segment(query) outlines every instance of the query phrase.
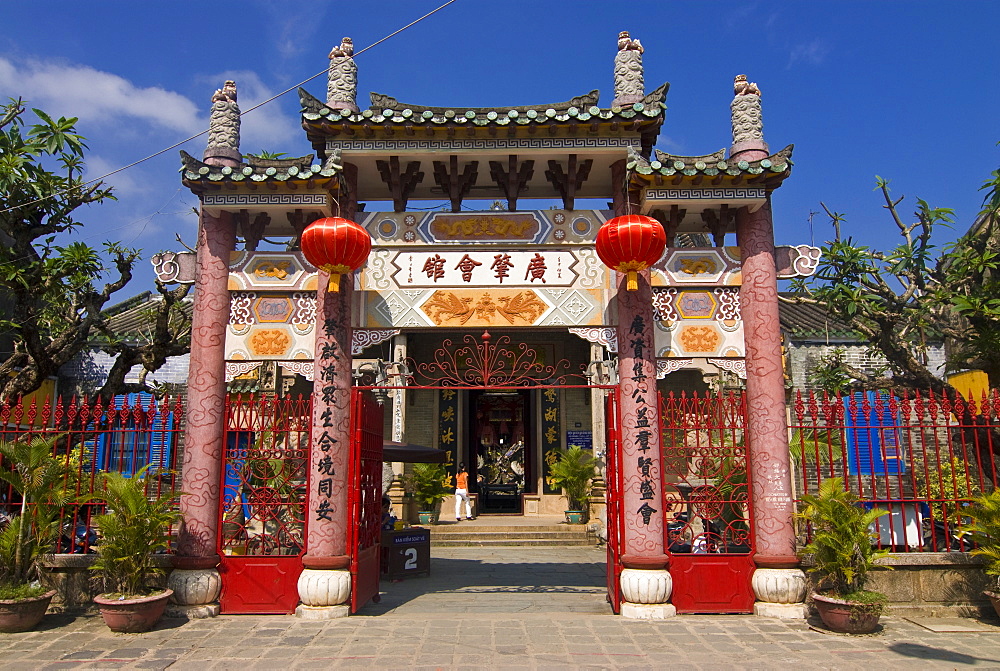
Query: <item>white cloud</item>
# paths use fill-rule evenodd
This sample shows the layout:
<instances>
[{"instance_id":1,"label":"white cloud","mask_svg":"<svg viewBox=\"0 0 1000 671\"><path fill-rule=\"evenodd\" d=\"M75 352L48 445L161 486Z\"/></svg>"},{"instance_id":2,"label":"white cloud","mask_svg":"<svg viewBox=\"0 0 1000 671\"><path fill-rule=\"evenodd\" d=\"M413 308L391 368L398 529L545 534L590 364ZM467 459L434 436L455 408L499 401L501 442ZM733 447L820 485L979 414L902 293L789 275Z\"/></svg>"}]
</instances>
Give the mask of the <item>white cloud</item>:
<instances>
[{"instance_id":1,"label":"white cloud","mask_svg":"<svg viewBox=\"0 0 1000 671\"><path fill-rule=\"evenodd\" d=\"M798 63L802 63L808 65L820 65L825 62L826 57L830 50L829 46L820 37L807 42L793 45L790 51L789 61L787 67L790 68Z\"/></svg>"},{"instance_id":2,"label":"white cloud","mask_svg":"<svg viewBox=\"0 0 1000 671\"><path fill-rule=\"evenodd\" d=\"M192 134L199 132L207 126L205 119L199 116L197 106L189 99L177 93L158 87L139 87L119 76L83 65L33 58L18 60L0 57L0 92L7 96L20 96L51 114L80 117L90 123L116 123L125 118L139 119L172 130Z\"/></svg>"}]
</instances>

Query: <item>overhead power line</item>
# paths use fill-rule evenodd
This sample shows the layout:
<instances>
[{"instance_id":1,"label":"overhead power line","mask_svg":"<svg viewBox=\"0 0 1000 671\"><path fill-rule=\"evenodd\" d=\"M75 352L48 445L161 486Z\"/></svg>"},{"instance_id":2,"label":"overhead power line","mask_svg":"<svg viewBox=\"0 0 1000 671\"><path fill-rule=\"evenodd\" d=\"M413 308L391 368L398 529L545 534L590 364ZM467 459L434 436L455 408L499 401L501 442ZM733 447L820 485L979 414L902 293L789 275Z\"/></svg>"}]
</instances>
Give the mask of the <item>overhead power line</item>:
<instances>
[{"instance_id":1,"label":"overhead power line","mask_svg":"<svg viewBox=\"0 0 1000 671\"><path fill-rule=\"evenodd\" d=\"M209 132L208 128L196 134L188 137L154 153L81 184L20 205L0 210L1 214L37 204L85 186L99 182L115 174L124 171L176 148ZM354 56L359 56L370 49L383 43L457 1L458 0L448 0L441 5L424 15L375 42L358 51ZM241 112L241 117L327 73L329 69L325 69L312 76Z\"/></svg>"}]
</instances>

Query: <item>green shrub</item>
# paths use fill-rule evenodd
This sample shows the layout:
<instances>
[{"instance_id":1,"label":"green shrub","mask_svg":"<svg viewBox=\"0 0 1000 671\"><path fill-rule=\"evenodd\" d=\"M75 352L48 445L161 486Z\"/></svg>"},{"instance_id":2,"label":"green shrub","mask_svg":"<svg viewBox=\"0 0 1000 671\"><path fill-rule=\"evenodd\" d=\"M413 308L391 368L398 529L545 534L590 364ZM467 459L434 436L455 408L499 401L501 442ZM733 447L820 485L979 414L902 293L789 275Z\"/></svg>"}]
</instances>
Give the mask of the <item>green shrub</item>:
<instances>
[{"instance_id":1,"label":"green shrub","mask_svg":"<svg viewBox=\"0 0 1000 671\"><path fill-rule=\"evenodd\" d=\"M995 489L991 492L980 496L974 499L972 505L963 510L963 514L971 518L971 523L964 527L961 531L970 533L973 541L979 546L969 551L974 555L983 557L987 559L985 570L986 574L993 577L993 591L1000 591L1000 489Z\"/></svg>"},{"instance_id":2,"label":"green shrub","mask_svg":"<svg viewBox=\"0 0 1000 671\"><path fill-rule=\"evenodd\" d=\"M453 492L452 479L449 473L447 464L415 463L409 479L411 487L418 505L418 509L422 511L429 511L434 510L437 504Z\"/></svg>"},{"instance_id":3,"label":"green shrub","mask_svg":"<svg viewBox=\"0 0 1000 671\"><path fill-rule=\"evenodd\" d=\"M92 568L100 573L103 580L105 593L123 596L127 598L146 595L150 590L146 582L149 575L163 572L153 565L152 553L164 551L168 547L170 525L180 517L173 504L182 495L174 490L149 498L145 492L144 479L148 465L131 477L125 477L119 473L101 473L102 491L93 494L92 498L106 502L109 511L95 520L100 532L100 539L97 547L99 556Z\"/></svg>"},{"instance_id":4,"label":"green shrub","mask_svg":"<svg viewBox=\"0 0 1000 671\"><path fill-rule=\"evenodd\" d=\"M588 509L588 499L591 481L597 473L597 461L590 452L575 445L570 445L568 449L557 451L557 457L549 467L549 474L547 478L550 485L564 489L567 497L568 509L575 511Z\"/></svg>"},{"instance_id":5,"label":"green shrub","mask_svg":"<svg viewBox=\"0 0 1000 671\"><path fill-rule=\"evenodd\" d=\"M818 585L820 589L828 588L839 598L850 600L864 590L869 574L878 559L888 554L888 550L878 550L873 544L878 536L869 527L889 511L879 509L865 510L855 495L845 490L842 478L830 478L821 482L817 495L802 495L804 506L799 516L811 525L812 541L801 550L801 554L812 554L815 564L809 570L819 576Z\"/></svg>"}]
</instances>

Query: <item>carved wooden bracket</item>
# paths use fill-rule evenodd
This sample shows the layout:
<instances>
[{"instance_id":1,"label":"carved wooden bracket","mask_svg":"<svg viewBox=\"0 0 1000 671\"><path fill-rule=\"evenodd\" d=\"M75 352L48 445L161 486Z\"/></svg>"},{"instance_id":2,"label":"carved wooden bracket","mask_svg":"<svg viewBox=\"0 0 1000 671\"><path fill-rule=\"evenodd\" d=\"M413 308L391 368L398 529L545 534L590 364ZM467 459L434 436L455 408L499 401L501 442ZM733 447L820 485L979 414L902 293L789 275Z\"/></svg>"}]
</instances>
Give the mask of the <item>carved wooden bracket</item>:
<instances>
[{"instance_id":1,"label":"carved wooden bracket","mask_svg":"<svg viewBox=\"0 0 1000 671\"><path fill-rule=\"evenodd\" d=\"M706 210L702 212L702 218L713 237L713 242L716 247L721 247L725 245L725 235L734 218L735 212L731 210L728 204L721 204L718 211L712 210Z\"/></svg>"},{"instance_id":2,"label":"carved wooden bracket","mask_svg":"<svg viewBox=\"0 0 1000 671\"><path fill-rule=\"evenodd\" d=\"M669 211L657 210L652 213L655 218L663 225L666 236L666 243L668 247L673 247L675 244L676 233L686 214L686 209L682 209L677 205L671 205Z\"/></svg>"},{"instance_id":3,"label":"carved wooden bracket","mask_svg":"<svg viewBox=\"0 0 1000 671\"><path fill-rule=\"evenodd\" d=\"M248 251L256 251L260 241L263 237L265 229L272 219L267 213L259 212L254 218L252 223L247 220L242 221L242 232L245 242L244 248Z\"/></svg>"},{"instance_id":4,"label":"carved wooden bracket","mask_svg":"<svg viewBox=\"0 0 1000 671\"><path fill-rule=\"evenodd\" d=\"M293 238L288 242L288 249L291 250L299 249L299 242L302 233L307 225L313 221L319 218L315 213L311 213L311 217L307 220L305 213L300 209L295 210L287 213L287 218L295 233Z\"/></svg>"},{"instance_id":5,"label":"carved wooden bracket","mask_svg":"<svg viewBox=\"0 0 1000 671\"><path fill-rule=\"evenodd\" d=\"M393 199L395 213L405 211L408 199L417 185L423 181L425 174L419 171L420 167L420 161L411 161L406 164L405 172L400 170L399 156L391 156L388 162L380 160L376 161L376 166L383 181L389 188Z\"/></svg>"},{"instance_id":6,"label":"carved wooden bracket","mask_svg":"<svg viewBox=\"0 0 1000 671\"><path fill-rule=\"evenodd\" d=\"M460 212L463 198L468 194L478 177L478 161L472 161L465 165L461 175L459 172L457 155L451 155L448 165L440 161L433 161L435 183L445 192L451 202L452 212Z\"/></svg>"},{"instance_id":7,"label":"carved wooden bracket","mask_svg":"<svg viewBox=\"0 0 1000 671\"><path fill-rule=\"evenodd\" d=\"M534 160L528 160L518 164L517 155L509 155L506 169L500 161L489 161L490 173L493 180L505 194L509 211L515 211L519 193L527 189L527 184L533 176Z\"/></svg>"},{"instance_id":8,"label":"carved wooden bracket","mask_svg":"<svg viewBox=\"0 0 1000 671\"><path fill-rule=\"evenodd\" d=\"M568 160L568 166L565 174L559 162L552 160L548 161L549 169L545 171L545 176L553 185L559 193L563 201L564 209L573 211L575 195L588 176L593 163L592 159L586 159L577 166L577 154L570 154Z\"/></svg>"}]
</instances>

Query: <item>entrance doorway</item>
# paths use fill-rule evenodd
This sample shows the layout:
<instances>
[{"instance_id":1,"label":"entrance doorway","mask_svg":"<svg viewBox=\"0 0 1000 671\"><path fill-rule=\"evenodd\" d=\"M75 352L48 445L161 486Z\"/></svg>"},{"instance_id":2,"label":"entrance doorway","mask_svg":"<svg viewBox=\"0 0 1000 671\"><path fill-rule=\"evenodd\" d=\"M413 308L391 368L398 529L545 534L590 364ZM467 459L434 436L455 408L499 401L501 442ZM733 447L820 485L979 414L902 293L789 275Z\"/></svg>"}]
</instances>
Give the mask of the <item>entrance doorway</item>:
<instances>
[{"instance_id":1,"label":"entrance doorway","mask_svg":"<svg viewBox=\"0 0 1000 671\"><path fill-rule=\"evenodd\" d=\"M533 428L531 420L530 390L472 390L470 398L471 419L469 435L470 474L474 483L474 491L478 493L478 507L480 514L522 514L522 494L536 492Z\"/></svg>"}]
</instances>

